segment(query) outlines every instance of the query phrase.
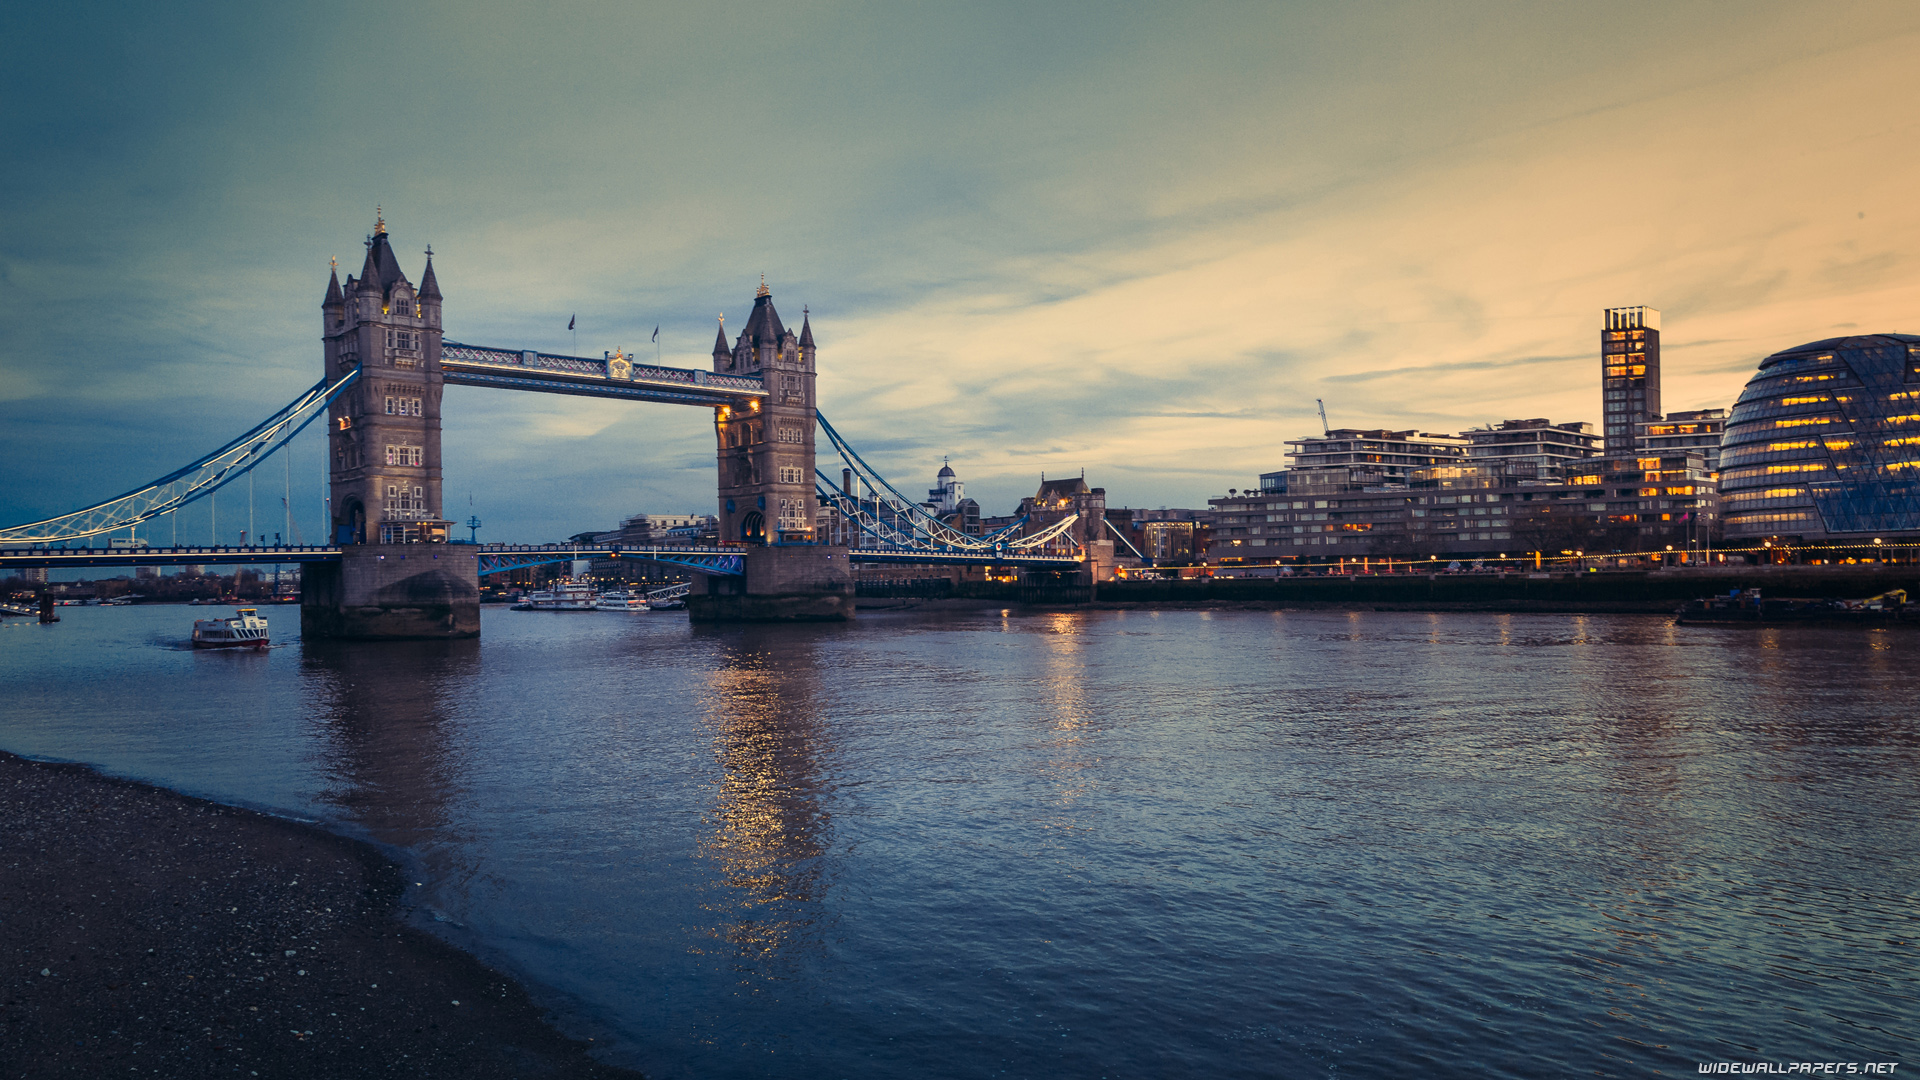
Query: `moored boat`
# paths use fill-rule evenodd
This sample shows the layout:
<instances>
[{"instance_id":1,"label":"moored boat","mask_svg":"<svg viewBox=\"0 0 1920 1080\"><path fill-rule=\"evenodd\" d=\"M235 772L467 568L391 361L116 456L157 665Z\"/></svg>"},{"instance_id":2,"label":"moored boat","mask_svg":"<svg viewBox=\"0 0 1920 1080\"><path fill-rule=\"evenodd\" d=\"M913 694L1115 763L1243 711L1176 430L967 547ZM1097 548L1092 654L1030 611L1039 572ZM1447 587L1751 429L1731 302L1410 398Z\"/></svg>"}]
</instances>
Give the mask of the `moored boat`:
<instances>
[{"instance_id":1,"label":"moored boat","mask_svg":"<svg viewBox=\"0 0 1920 1080\"><path fill-rule=\"evenodd\" d=\"M651 610L644 595L621 590L617 590L601 594L596 598L595 609L633 612Z\"/></svg>"},{"instance_id":2,"label":"moored boat","mask_svg":"<svg viewBox=\"0 0 1920 1080\"><path fill-rule=\"evenodd\" d=\"M192 633L192 646L197 649L228 648L248 648L265 651L269 646L269 630L267 620L258 616L257 608L237 608L234 617L195 620Z\"/></svg>"},{"instance_id":3,"label":"moored boat","mask_svg":"<svg viewBox=\"0 0 1920 1080\"><path fill-rule=\"evenodd\" d=\"M564 579L559 579L549 589L529 593L523 603L514 606L513 610L554 611L595 611L596 596L592 584Z\"/></svg>"},{"instance_id":4,"label":"moored boat","mask_svg":"<svg viewBox=\"0 0 1920 1080\"><path fill-rule=\"evenodd\" d=\"M1757 588L1692 601L1677 611L1675 622L1680 625L1744 625L1794 623L1829 623L1883 625L1893 623L1920 623L1920 606L1907 605L1905 590L1894 590L1861 600L1763 597Z\"/></svg>"}]
</instances>

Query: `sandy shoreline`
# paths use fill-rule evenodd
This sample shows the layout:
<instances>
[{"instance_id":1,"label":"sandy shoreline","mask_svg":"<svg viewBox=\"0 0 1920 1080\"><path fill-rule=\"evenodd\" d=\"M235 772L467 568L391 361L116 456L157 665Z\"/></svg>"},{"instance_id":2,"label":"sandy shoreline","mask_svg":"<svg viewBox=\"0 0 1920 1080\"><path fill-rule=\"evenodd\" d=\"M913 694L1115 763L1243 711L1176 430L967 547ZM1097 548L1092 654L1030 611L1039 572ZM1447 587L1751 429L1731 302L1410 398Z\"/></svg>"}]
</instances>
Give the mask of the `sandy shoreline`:
<instances>
[{"instance_id":1,"label":"sandy shoreline","mask_svg":"<svg viewBox=\"0 0 1920 1080\"><path fill-rule=\"evenodd\" d=\"M371 847L312 827L98 774L82 766L38 763L0 752L0 1059L8 1076L467 1077L638 1077L588 1058L589 1045L558 1034L515 982L400 919L401 870Z\"/></svg>"}]
</instances>

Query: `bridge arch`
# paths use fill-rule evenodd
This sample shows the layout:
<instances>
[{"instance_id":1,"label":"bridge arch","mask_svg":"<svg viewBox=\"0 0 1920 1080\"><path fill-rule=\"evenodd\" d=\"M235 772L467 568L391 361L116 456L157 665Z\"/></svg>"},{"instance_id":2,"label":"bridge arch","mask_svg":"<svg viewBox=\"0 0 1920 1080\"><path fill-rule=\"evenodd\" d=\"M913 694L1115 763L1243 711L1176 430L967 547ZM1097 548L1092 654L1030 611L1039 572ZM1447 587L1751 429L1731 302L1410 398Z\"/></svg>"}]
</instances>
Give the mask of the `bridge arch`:
<instances>
[{"instance_id":1,"label":"bridge arch","mask_svg":"<svg viewBox=\"0 0 1920 1080\"><path fill-rule=\"evenodd\" d=\"M766 541L765 516L759 510L751 510L741 519L740 530L740 538L743 542L763 545Z\"/></svg>"}]
</instances>

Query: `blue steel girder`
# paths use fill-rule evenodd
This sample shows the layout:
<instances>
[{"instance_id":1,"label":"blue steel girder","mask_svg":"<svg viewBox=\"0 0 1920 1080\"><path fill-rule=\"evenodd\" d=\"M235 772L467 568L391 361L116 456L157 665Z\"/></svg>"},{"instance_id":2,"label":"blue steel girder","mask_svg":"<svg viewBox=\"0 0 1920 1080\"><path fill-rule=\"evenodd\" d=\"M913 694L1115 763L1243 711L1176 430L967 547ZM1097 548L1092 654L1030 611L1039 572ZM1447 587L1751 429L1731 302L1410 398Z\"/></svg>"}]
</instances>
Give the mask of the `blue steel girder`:
<instances>
[{"instance_id":1,"label":"blue steel girder","mask_svg":"<svg viewBox=\"0 0 1920 1080\"><path fill-rule=\"evenodd\" d=\"M620 545L594 546L549 545L521 547L506 545L489 545L477 552L479 560L479 573L483 576L527 567L581 559L632 559L677 566L715 576L744 576L742 552L736 549L689 547L628 547Z\"/></svg>"},{"instance_id":2,"label":"blue steel girder","mask_svg":"<svg viewBox=\"0 0 1920 1080\"><path fill-rule=\"evenodd\" d=\"M876 563L1023 567L1034 569L1063 570L1077 569L1083 564L1078 557L1059 555L1022 555L1009 552L981 552L962 550L934 550L910 548L857 548L849 550L848 561Z\"/></svg>"},{"instance_id":3,"label":"blue steel girder","mask_svg":"<svg viewBox=\"0 0 1920 1080\"><path fill-rule=\"evenodd\" d=\"M0 570L35 568L83 567L124 567L190 565L258 565L333 562L340 560L340 548L333 546L236 546L229 545L122 548L79 548L57 547L27 548L0 548Z\"/></svg>"},{"instance_id":4,"label":"blue steel girder","mask_svg":"<svg viewBox=\"0 0 1920 1080\"><path fill-rule=\"evenodd\" d=\"M597 359L503 349L443 341L441 352L441 369L445 383L551 393L702 406L737 405L768 396L762 378L640 364L620 355Z\"/></svg>"}]
</instances>

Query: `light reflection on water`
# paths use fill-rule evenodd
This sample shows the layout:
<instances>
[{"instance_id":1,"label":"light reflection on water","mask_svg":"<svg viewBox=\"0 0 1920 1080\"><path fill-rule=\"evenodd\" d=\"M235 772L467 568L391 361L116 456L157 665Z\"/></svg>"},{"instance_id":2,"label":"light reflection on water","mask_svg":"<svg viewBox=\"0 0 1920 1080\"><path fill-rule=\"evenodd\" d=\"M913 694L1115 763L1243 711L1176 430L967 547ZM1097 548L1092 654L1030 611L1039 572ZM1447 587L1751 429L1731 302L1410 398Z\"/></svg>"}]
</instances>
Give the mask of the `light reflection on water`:
<instances>
[{"instance_id":1,"label":"light reflection on water","mask_svg":"<svg viewBox=\"0 0 1920 1080\"><path fill-rule=\"evenodd\" d=\"M1915 1043L1920 931L1919 634L1851 629L1692 630L1652 618L1354 613L1117 612L874 618L855 626L691 630L680 616L488 612L480 642L292 645L262 656L181 651L187 608L73 609L57 627L0 624L0 745L328 822L400 850L426 883L416 898L454 938L527 977L623 1060L658 1076L1510 1075L1687 1072L1706 1059L1903 1060Z\"/></svg>"}]
</instances>

